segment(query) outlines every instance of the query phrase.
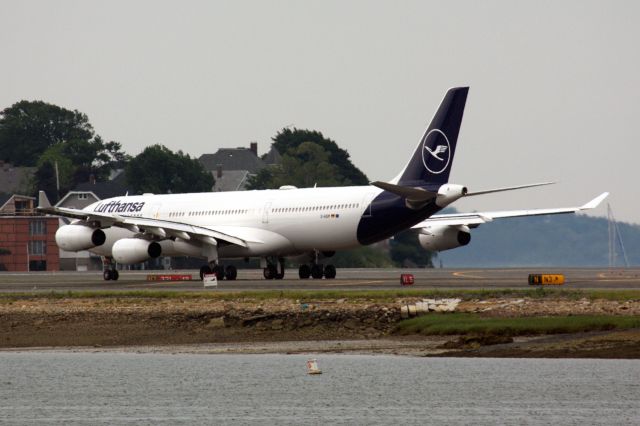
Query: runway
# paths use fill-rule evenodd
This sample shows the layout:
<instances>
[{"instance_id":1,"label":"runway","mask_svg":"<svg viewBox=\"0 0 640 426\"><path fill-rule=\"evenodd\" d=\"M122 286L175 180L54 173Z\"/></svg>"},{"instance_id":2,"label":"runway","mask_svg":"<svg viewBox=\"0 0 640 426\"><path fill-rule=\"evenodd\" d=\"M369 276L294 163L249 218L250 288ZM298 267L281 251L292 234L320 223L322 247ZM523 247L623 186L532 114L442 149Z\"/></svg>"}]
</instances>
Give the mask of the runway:
<instances>
[{"instance_id":1,"label":"runway","mask_svg":"<svg viewBox=\"0 0 640 426\"><path fill-rule=\"evenodd\" d=\"M239 270L237 281L220 281L217 288L207 288L208 291L277 290L338 290L357 290L396 289L400 288L400 273L412 273L415 278L415 284L404 288L441 289L457 289L532 288L528 284L528 273L542 273L565 274L566 284L558 287L570 289L640 289L640 268L622 269L586 268L524 268L502 269L364 269L346 268L338 270L337 278L332 280L300 280L297 276L297 270L289 269L284 280L264 280L261 270ZM119 281L103 281L101 271L89 272L62 272L0 273L0 292L49 292L117 290L125 291L136 290L162 290L193 291L204 290L202 282L198 280L198 271L121 271ZM169 274L190 274L195 278L191 281L168 282L164 281L147 281L147 274Z\"/></svg>"}]
</instances>

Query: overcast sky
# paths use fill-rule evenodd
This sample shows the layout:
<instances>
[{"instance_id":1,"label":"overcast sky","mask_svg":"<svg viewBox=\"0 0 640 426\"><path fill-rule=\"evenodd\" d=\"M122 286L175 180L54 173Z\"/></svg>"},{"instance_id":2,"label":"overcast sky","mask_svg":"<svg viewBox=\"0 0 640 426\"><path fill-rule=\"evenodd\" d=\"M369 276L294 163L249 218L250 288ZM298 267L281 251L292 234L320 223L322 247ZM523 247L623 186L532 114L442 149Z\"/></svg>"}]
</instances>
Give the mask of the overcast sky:
<instances>
[{"instance_id":1,"label":"overcast sky","mask_svg":"<svg viewBox=\"0 0 640 426\"><path fill-rule=\"evenodd\" d=\"M417 2L399 1L202 1L2 1L0 16L1 76L0 109L23 99L41 100L86 113L97 132L107 140L117 140L133 156L150 144L159 143L197 156L258 141L260 153L267 151L271 136L286 125L318 130L350 152L353 162L373 180L391 180L404 165L448 87L463 85L471 86L450 181L467 185L472 190L550 180L560 181L556 186L471 198L455 204L461 210L486 210L580 205L606 190L612 193L609 200L619 220L640 223L638 124L640 120L640 2L628 1L468 1ZM606 215L605 205L593 214Z\"/></svg>"}]
</instances>

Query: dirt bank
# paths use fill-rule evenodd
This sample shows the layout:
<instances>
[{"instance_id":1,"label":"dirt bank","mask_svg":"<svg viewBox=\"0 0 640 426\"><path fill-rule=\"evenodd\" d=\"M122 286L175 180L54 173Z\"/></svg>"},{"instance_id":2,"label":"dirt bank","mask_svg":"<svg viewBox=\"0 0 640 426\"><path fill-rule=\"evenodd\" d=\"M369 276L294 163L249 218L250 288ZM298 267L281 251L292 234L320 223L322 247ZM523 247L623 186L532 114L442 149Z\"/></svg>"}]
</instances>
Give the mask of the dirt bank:
<instances>
[{"instance_id":1,"label":"dirt bank","mask_svg":"<svg viewBox=\"0 0 640 426\"><path fill-rule=\"evenodd\" d=\"M460 336L435 337L413 336L395 336L393 332L400 319L400 304L414 300L400 299L386 302L344 299L312 301L297 301L285 299L252 300L242 299L231 301L191 298L62 298L37 297L17 300L2 300L0 304L0 348L67 347L175 347L212 345L222 351L259 352L299 352L312 351L394 353L425 356L439 354L466 356L587 356L611 358L619 357L640 358L640 332L634 331L527 338L517 338L514 342L460 340ZM503 299L463 301L457 308L462 312L475 312L489 316L573 315L584 314L640 315L640 303L635 301L622 302L603 300Z\"/></svg>"}]
</instances>

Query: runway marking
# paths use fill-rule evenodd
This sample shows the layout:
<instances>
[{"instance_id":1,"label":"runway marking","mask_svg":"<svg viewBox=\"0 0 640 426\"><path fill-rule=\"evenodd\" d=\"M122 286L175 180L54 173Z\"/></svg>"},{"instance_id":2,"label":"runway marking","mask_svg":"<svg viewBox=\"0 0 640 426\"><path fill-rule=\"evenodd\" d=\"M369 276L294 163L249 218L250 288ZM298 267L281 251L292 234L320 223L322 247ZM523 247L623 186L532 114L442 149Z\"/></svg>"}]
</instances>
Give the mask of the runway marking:
<instances>
[{"instance_id":1,"label":"runway marking","mask_svg":"<svg viewBox=\"0 0 640 426\"><path fill-rule=\"evenodd\" d=\"M630 280L635 281L640 279L637 275L630 275L632 274L624 275L616 275L615 273L607 272L604 272L597 274L597 277L602 279L598 281L611 281Z\"/></svg>"},{"instance_id":2,"label":"runway marking","mask_svg":"<svg viewBox=\"0 0 640 426\"><path fill-rule=\"evenodd\" d=\"M195 281L158 281L154 282L142 282L138 284L124 285L123 288L141 287L148 286L158 286L175 284L180 283L192 283ZM201 284L201 281L197 281L200 282Z\"/></svg>"},{"instance_id":3,"label":"runway marking","mask_svg":"<svg viewBox=\"0 0 640 426\"><path fill-rule=\"evenodd\" d=\"M452 275L458 277L464 278L479 279L486 279L485 277L481 276L473 275L469 275L469 273L465 272L453 272ZM478 272L476 271L469 271L473 273Z\"/></svg>"},{"instance_id":4,"label":"runway marking","mask_svg":"<svg viewBox=\"0 0 640 426\"><path fill-rule=\"evenodd\" d=\"M334 282L329 284L325 284L325 286L329 287L342 286L350 286L348 285L354 286L370 284L385 283L389 281L381 280L373 280L371 281L366 281L344 282Z\"/></svg>"}]
</instances>

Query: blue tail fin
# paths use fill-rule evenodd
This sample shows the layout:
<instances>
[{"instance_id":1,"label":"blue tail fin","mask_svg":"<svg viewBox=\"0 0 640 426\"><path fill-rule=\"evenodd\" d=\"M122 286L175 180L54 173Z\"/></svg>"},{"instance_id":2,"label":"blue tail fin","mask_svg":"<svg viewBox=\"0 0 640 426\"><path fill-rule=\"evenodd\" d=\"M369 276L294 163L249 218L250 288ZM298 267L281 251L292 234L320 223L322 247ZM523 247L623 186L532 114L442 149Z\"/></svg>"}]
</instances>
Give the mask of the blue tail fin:
<instances>
[{"instance_id":1,"label":"blue tail fin","mask_svg":"<svg viewBox=\"0 0 640 426\"><path fill-rule=\"evenodd\" d=\"M461 87L449 89L413 155L405 168L392 182L404 186L421 186L429 184L447 184L453 160L469 87Z\"/></svg>"}]
</instances>

